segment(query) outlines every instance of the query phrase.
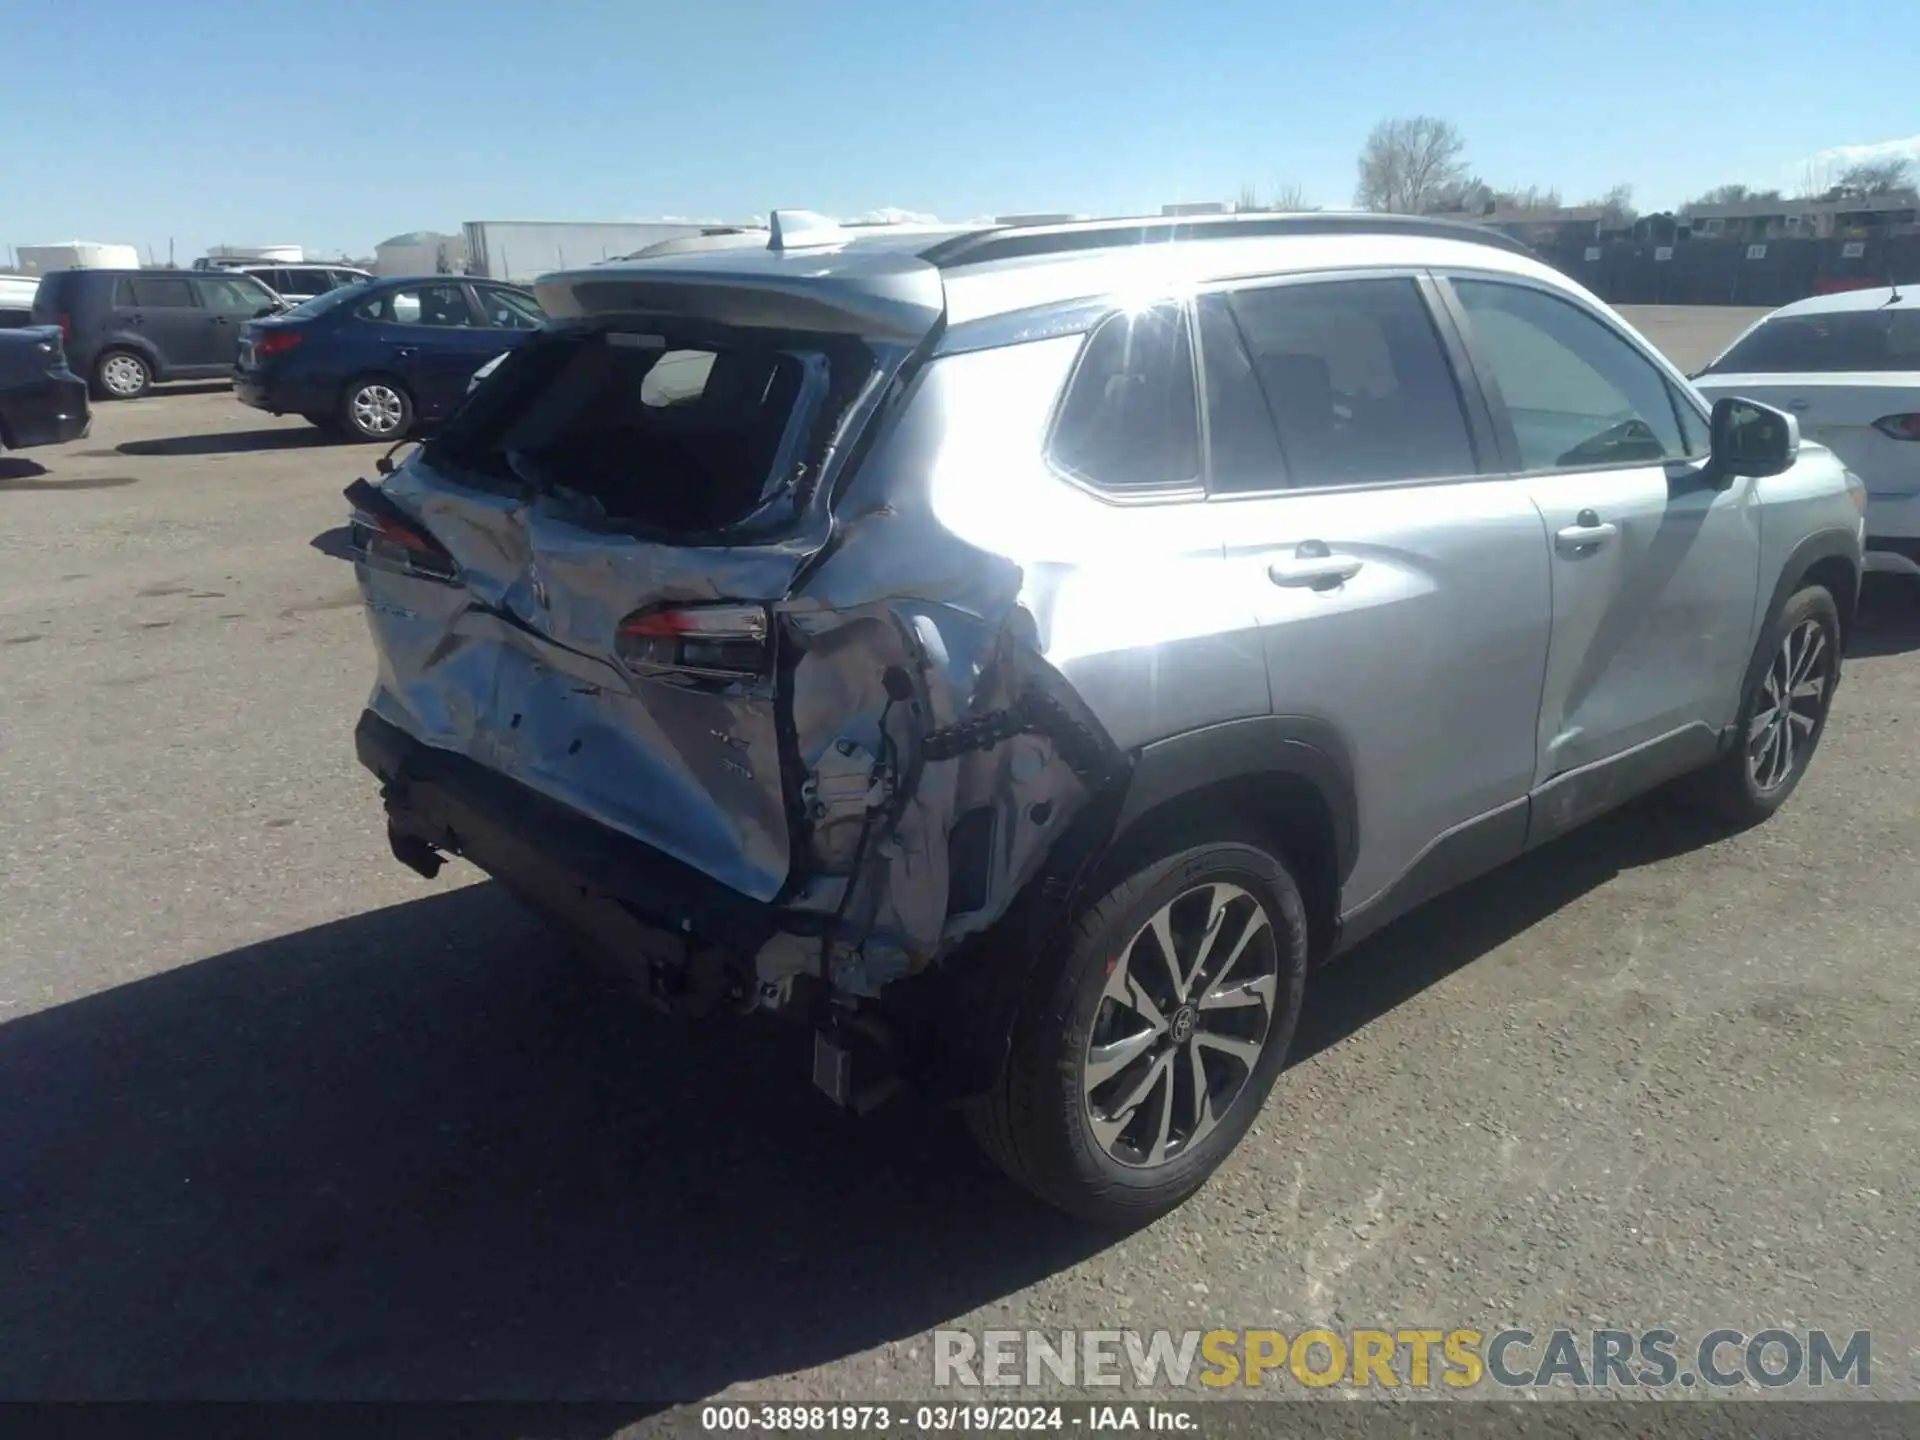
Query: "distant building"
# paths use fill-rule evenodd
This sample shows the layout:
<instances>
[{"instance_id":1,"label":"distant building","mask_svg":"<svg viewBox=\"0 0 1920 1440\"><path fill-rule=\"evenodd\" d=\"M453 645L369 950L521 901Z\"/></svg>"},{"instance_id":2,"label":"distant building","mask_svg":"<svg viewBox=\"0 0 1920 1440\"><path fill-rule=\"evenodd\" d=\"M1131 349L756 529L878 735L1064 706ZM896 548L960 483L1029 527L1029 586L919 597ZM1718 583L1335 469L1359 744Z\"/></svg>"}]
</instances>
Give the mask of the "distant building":
<instances>
[{"instance_id":1,"label":"distant building","mask_svg":"<svg viewBox=\"0 0 1920 1440\"><path fill-rule=\"evenodd\" d=\"M19 246L16 253L19 270L30 275L39 275L51 270L74 268L115 269L137 269L142 266L138 252L133 245L74 240L58 244Z\"/></svg>"},{"instance_id":2,"label":"distant building","mask_svg":"<svg viewBox=\"0 0 1920 1440\"><path fill-rule=\"evenodd\" d=\"M1554 206L1518 209L1496 208L1468 218L1536 248L1552 248L1585 240L1596 240L1609 231L1626 229L1629 223L1605 206Z\"/></svg>"},{"instance_id":3,"label":"distant building","mask_svg":"<svg viewBox=\"0 0 1920 1440\"><path fill-rule=\"evenodd\" d=\"M1752 242L1784 238L1846 239L1920 233L1920 194L1907 190L1871 197L1792 199L1752 199L1724 204L1690 204L1681 215L1695 238L1721 238Z\"/></svg>"}]
</instances>

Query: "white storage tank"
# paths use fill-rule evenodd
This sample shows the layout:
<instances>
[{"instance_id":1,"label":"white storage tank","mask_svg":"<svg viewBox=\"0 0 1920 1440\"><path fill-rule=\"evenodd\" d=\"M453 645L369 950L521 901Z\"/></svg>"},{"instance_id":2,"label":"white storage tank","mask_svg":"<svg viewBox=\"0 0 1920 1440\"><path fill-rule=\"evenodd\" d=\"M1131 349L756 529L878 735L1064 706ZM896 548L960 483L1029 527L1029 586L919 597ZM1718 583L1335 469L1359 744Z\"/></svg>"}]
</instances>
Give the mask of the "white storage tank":
<instances>
[{"instance_id":1,"label":"white storage tank","mask_svg":"<svg viewBox=\"0 0 1920 1440\"><path fill-rule=\"evenodd\" d=\"M20 246L15 250L19 268L29 274L40 275L52 270L78 268L111 269L136 269L142 267L138 251L131 245L74 240L56 244Z\"/></svg>"}]
</instances>

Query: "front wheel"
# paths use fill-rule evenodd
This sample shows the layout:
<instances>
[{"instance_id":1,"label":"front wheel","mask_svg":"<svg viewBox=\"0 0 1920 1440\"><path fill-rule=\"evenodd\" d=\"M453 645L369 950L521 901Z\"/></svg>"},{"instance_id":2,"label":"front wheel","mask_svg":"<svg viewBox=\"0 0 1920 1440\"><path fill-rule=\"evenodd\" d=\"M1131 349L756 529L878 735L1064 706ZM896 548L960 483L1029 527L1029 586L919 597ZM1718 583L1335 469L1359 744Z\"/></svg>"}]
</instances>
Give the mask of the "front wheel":
<instances>
[{"instance_id":1,"label":"front wheel","mask_svg":"<svg viewBox=\"0 0 1920 1440\"><path fill-rule=\"evenodd\" d=\"M344 395L341 410L341 422L351 435L372 441L394 441L405 437L414 422L414 408L410 396L398 383L383 377L370 377L351 382Z\"/></svg>"},{"instance_id":2,"label":"front wheel","mask_svg":"<svg viewBox=\"0 0 1920 1440\"><path fill-rule=\"evenodd\" d=\"M1683 791L1703 809L1742 829L1766 821L1785 803L1803 777L1823 733L1841 664L1841 634L1838 608L1826 588L1816 585L1801 589L1789 599L1762 640L1751 670L1757 673L1741 706L1734 741L1712 765L1698 774Z\"/></svg>"},{"instance_id":3,"label":"front wheel","mask_svg":"<svg viewBox=\"0 0 1920 1440\"><path fill-rule=\"evenodd\" d=\"M1284 1060L1299 1015L1308 951L1304 902L1287 865L1256 841L1225 839L1185 846L1133 872L1086 911L1058 950L1039 959L1026 1012L1017 1021L1012 1051L994 1090L968 1107L968 1123L981 1147L1013 1180L1058 1208L1099 1223L1139 1224L1174 1207L1199 1189L1250 1128Z\"/></svg>"}]
</instances>

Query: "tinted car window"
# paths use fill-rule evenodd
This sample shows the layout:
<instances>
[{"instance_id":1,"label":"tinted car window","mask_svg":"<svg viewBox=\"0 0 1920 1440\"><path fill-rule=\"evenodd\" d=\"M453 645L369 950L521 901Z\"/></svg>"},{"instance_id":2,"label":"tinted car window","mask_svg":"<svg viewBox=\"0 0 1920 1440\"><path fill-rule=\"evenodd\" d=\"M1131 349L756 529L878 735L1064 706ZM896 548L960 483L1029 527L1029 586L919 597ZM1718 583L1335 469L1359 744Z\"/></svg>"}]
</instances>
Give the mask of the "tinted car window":
<instances>
[{"instance_id":1,"label":"tinted car window","mask_svg":"<svg viewBox=\"0 0 1920 1440\"><path fill-rule=\"evenodd\" d=\"M1287 466L1295 485L1335 485L1446 477L1476 473L1476 460L1456 383L1424 301L1411 278L1294 284L1235 292L1228 298L1277 426Z\"/></svg>"},{"instance_id":2,"label":"tinted car window","mask_svg":"<svg viewBox=\"0 0 1920 1440\"><path fill-rule=\"evenodd\" d=\"M355 311L361 318L386 323L443 327L464 327L473 324L471 312L459 285L430 285L389 290L368 299Z\"/></svg>"},{"instance_id":3,"label":"tinted car window","mask_svg":"<svg viewBox=\"0 0 1920 1440\"><path fill-rule=\"evenodd\" d=\"M1460 280L1454 285L1511 420L1523 468L1531 470L1574 469L1621 463L1648 464L1687 457L1690 449L1681 430L1669 382L1653 363L1609 327L1576 306L1533 288L1496 282Z\"/></svg>"},{"instance_id":4,"label":"tinted car window","mask_svg":"<svg viewBox=\"0 0 1920 1440\"><path fill-rule=\"evenodd\" d=\"M544 312L530 297L515 291L499 289L481 288L476 290L488 324L493 328L525 330L538 328L545 320Z\"/></svg>"},{"instance_id":5,"label":"tinted car window","mask_svg":"<svg viewBox=\"0 0 1920 1440\"><path fill-rule=\"evenodd\" d=\"M116 308L195 308L196 303L190 283L186 279L148 276L124 276L116 284L114 300Z\"/></svg>"},{"instance_id":6,"label":"tinted car window","mask_svg":"<svg viewBox=\"0 0 1920 1440\"><path fill-rule=\"evenodd\" d=\"M1126 491L1162 489L1195 483L1199 477L1199 430L1191 344L1183 307L1169 304L1112 316L1100 324L1086 343L1055 422L1049 453L1054 463L1067 472L1099 488Z\"/></svg>"},{"instance_id":7,"label":"tinted car window","mask_svg":"<svg viewBox=\"0 0 1920 1440\"><path fill-rule=\"evenodd\" d=\"M352 271L342 270L328 272L331 286L335 288L367 283L368 277Z\"/></svg>"},{"instance_id":8,"label":"tinted car window","mask_svg":"<svg viewBox=\"0 0 1920 1440\"><path fill-rule=\"evenodd\" d=\"M1920 369L1920 309L1837 312L1776 317L1763 322L1710 365L1703 374L1905 370Z\"/></svg>"},{"instance_id":9,"label":"tinted car window","mask_svg":"<svg viewBox=\"0 0 1920 1440\"><path fill-rule=\"evenodd\" d=\"M1285 484L1286 474L1274 422L1249 355L1224 296L1204 296L1198 311L1204 386L1209 491L1227 493L1272 489Z\"/></svg>"}]
</instances>

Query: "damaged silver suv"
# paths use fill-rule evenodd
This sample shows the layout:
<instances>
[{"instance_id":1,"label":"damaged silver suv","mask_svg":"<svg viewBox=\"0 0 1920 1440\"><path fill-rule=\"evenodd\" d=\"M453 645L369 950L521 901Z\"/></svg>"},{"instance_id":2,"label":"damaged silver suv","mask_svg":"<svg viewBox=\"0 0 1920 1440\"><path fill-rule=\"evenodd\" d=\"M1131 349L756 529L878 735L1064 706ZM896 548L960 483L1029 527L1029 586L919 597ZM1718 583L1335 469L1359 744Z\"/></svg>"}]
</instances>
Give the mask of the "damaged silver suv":
<instances>
[{"instance_id":1,"label":"damaged silver suv","mask_svg":"<svg viewBox=\"0 0 1920 1440\"><path fill-rule=\"evenodd\" d=\"M1592 296L1491 231L1379 216L1245 216L857 234L787 211L762 247L718 247L553 275L537 287L550 324L479 386L446 429L380 482L350 488L358 572L380 661L357 752L382 783L393 853L425 876L462 855L634 976L670 1011L780 1011L814 1030L814 1082L862 1110L902 1083L963 1105L985 1150L1017 1180L1053 1203L1097 1220L1141 1220L1186 1198L1244 1137L1286 1057L1310 967L1430 897L1667 780L1739 824L1763 820L1793 792L1822 734L1859 588L1863 491L1784 414L1734 398L1707 409L1681 375Z\"/></svg>"}]
</instances>

